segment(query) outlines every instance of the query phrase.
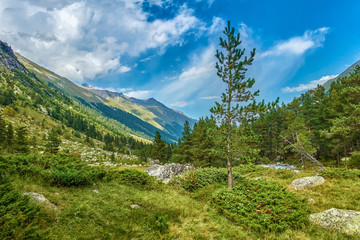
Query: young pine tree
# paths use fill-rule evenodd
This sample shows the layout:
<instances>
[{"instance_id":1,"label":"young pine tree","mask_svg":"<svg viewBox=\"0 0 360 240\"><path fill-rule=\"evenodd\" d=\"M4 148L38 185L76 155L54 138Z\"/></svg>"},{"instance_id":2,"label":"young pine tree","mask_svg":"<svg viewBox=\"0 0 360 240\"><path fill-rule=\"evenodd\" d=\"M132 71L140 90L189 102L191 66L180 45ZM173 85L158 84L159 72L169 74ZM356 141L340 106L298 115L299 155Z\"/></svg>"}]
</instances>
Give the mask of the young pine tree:
<instances>
[{"instance_id":1,"label":"young pine tree","mask_svg":"<svg viewBox=\"0 0 360 240\"><path fill-rule=\"evenodd\" d=\"M224 49L224 53L218 50L215 55L218 61L216 64L217 74L226 85L226 91L222 95L221 103L216 102L216 106L210 110L223 126L224 130L225 153L227 161L228 181L228 189L231 189L233 184L232 175L232 151L233 123L236 122L243 122L244 118L246 118L246 112L244 115L244 108L240 107L239 103L245 103L254 99L254 97L258 95L259 91L251 92L250 90L255 82L255 79L245 79L246 67L252 64L255 54L255 48L250 53L250 57L244 57L245 51L246 50L239 47L241 43L240 34L235 34L235 29L230 26L230 20L224 31L226 38L220 38L220 46Z\"/></svg>"},{"instance_id":2,"label":"young pine tree","mask_svg":"<svg viewBox=\"0 0 360 240\"><path fill-rule=\"evenodd\" d=\"M15 150L20 153L25 153L29 152L28 142L27 131L26 127L20 127L16 129L16 135L15 146Z\"/></svg>"},{"instance_id":3,"label":"young pine tree","mask_svg":"<svg viewBox=\"0 0 360 240\"><path fill-rule=\"evenodd\" d=\"M48 142L46 146L47 147L47 151L54 154L58 153L59 149L59 148L61 141L57 132L53 130L52 130L49 135L47 140Z\"/></svg>"}]
</instances>

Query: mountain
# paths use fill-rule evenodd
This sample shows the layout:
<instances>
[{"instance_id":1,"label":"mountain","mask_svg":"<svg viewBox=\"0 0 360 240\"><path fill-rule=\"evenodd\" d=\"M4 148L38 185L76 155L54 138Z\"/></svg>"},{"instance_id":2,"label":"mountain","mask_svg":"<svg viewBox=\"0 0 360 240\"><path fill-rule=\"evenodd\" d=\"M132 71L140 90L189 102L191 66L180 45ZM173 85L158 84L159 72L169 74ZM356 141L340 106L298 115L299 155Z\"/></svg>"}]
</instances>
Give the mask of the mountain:
<instances>
[{"instance_id":1,"label":"mountain","mask_svg":"<svg viewBox=\"0 0 360 240\"><path fill-rule=\"evenodd\" d=\"M73 99L85 106L98 112L102 115L123 124L128 128L133 131L132 134L151 139L155 136L156 131L159 131L164 140L170 142L174 142L180 137L183 129L184 122L187 121L192 125L197 121L180 112L167 107L153 98L143 99L130 98L121 93L98 89L94 88L87 84L80 86L65 78L37 64L17 53L13 54L20 62L20 66L32 73L39 79L52 88Z\"/></svg>"},{"instance_id":2,"label":"mountain","mask_svg":"<svg viewBox=\"0 0 360 240\"><path fill-rule=\"evenodd\" d=\"M151 124L156 127L169 133L175 136L180 137L182 132L185 121L189 121L190 125L195 125L196 120L190 118L183 113L169 108L160 102L153 98L143 99L139 99L128 97L121 93L106 90L102 90L90 87L82 87L107 100L107 104L111 106L116 107L122 110L130 113Z\"/></svg>"},{"instance_id":3,"label":"mountain","mask_svg":"<svg viewBox=\"0 0 360 240\"><path fill-rule=\"evenodd\" d=\"M358 61L352 65L343 72L336 77L334 78L329 80L322 85L324 86L326 90L329 90L330 88L331 83L335 81L340 78L347 76L352 72L354 71L356 66L360 66L360 60Z\"/></svg>"}]
</instances>

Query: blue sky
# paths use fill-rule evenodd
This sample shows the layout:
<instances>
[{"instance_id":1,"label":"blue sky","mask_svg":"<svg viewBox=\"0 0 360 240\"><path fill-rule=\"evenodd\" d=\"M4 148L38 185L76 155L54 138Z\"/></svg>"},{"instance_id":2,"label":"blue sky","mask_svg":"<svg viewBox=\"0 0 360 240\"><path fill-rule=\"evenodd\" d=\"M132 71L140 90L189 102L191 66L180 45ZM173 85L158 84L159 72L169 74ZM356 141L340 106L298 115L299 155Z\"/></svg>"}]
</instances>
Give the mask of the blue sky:
<instances>
[{"instance_id":1,"label":"blue sky","mask_svg":"<svg viewBox=\"0 0 360 240\"><path fill-rule=\"evenodd\" d=\"M154 97L168 106L181 111L194 118L209 115L209 110L226 87L216 75L214 53L219 47L219 39L227 21L231 20L232 24L241 35L242 46L248 50L256 48L255 62L249 69L247 76L256 78L254 89L260 89L260 98L270 102L280 96L280 101L288 102L305 91L335 76L360 59L360 19L358 15L360 11L360 1L309 0L237 0L195 0L191 1L179 0L102 0L0 0L0 39L7 42L24 56L79 84L86 82L94 87L122 92L129 96L140 98Z\"/></svg>"}]
</instances>

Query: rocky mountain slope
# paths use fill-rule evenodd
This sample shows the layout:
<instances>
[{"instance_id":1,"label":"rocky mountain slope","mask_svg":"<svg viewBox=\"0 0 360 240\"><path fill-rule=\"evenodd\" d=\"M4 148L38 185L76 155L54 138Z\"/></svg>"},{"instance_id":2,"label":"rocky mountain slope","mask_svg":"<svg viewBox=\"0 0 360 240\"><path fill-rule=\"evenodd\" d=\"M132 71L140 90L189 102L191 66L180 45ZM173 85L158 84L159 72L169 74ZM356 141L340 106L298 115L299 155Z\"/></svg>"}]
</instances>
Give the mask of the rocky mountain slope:
<instances>
[{"instance_id":1,"label":"rocky mountain slope","mask_svg":"<svg viewBox=\"0 0 360 240\"><path fill-rule=\"evenodd\" d=\"M322 85L324 86L326 90L329 90L331 83L335 81L340 78L347 76L352 72L353 72L356 66L360 66L360 60L358 61L352 65L343 72L336 77L332 79L329 80Z\"/></svg>"},{"instance_id":2,"label":"rocky mountain slope","mask_svg":"<svg viewBox=\"0 0 360 240\"><path fill-rule=\"evenodd\" d=\"M17 53L15 54L18 60L23 65L38 78L43 81L51 87L71 98L90 108L97 110L102 115L115 120L125 125L136 132L139 132L147 136L151 139L155 136L156 131L160 132L164 139L170 142L176 141L181 135L184 123L187 120L192 125L197 121L178 111L168 108L163 104L152 98L142 100L142 99L131 98L126 96L121 93L114 92L93 88L88 85L80 86L65 78L42 67Z\"/></svg>"}]
</instances>

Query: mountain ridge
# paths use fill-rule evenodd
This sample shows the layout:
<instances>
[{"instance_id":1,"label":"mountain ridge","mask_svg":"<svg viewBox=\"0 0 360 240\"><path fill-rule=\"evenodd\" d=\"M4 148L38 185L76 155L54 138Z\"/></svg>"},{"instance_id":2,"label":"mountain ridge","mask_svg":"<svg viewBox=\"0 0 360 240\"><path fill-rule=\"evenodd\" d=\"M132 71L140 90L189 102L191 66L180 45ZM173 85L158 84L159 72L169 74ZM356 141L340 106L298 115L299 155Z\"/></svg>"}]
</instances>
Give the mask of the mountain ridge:
<instances>
[{"instance_id":1,"label":"mountain ridge","mask_svg":"<svg viewBox=\"0 0 360 240\"><path fill-rule=\"evenodd\" d=\"M176 142L181 135L185 121L189 121L191 125L195 124L196 120L189 117L183 113L170 108L153 98L143 99L138 99L126 96L122 93L115 92L107 90L97 89L87 84L80 86L70 80L59 75L35 63L18 53L13 53L19 62L19 68L27 69L51 87L76 100L87 107L93 108L100 112L105 116L109 117L117 121L124 121L134 127L136 131L140 131L152 138L155 136L157 129L165 139L170 142ZM9 47L6 43L3 45ZM129 121L129 118L134 120Z\"/></svg>"},{"instance_id":2,"label":"mountain ridge","mask_svg":"<svg viewBox=\"0 0 360 240\"><path fill-rule=\"evenodd\" d=\"M329 91L331 83L339 79L340 78L347 76L352 72L353 72L356 66L360 66L360 60L359 60L353 64L344 71L337 76L337 77L330 79L323 84L323 85L327 91L328 89Z\"/></svg>"}]
</instances>

